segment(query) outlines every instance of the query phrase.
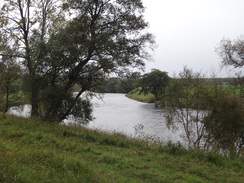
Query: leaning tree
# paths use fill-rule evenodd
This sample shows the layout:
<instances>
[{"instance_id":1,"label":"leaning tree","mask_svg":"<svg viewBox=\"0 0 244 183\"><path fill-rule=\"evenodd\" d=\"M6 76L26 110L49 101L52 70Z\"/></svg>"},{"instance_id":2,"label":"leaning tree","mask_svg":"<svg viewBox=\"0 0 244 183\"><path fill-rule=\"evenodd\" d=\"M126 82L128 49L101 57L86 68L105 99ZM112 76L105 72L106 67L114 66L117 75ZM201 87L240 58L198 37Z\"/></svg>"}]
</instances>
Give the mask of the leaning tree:
<instances>
[{"instance_id":1,"label":"leaning tree","mask_svg":"<svg viewBox=\"0 0 244 183\"><path fill-rule=\"evenodd\" d=\"M32 115L42 116L46 119L50 119L59 121L71 114L83 118L89 118L89 116L84 116L84 111L81 106L89 108L89 104L81 99L82 94L86 91L99 84L101 80L111 73L118 73L125 72L131 67L136 67L143 68L145 60L149 58L148 47L154 43L153 36L146 31L148 25L145 21L143 16L144 8L141 0L82 0L84 1L72 0L63 1L41 0L37 1L23 0L14 1L10 0L5 0L2 10L1 19L2 24L0 28L1 33L8 34L11 39L19 45L19 51L17 55L27 69L29 74L29 81L31 88ZM72 92L72 87L77 84L81 90L74 96Z\"/></svg>"}]
</instances>

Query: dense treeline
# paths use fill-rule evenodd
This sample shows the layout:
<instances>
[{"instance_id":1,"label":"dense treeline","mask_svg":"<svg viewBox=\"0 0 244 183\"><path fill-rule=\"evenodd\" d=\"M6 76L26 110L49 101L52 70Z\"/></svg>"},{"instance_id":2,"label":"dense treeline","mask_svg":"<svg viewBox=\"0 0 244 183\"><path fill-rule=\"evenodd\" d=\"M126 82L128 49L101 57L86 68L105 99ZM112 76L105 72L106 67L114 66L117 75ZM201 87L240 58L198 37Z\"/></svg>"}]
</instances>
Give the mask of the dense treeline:
<instances>
[{"instance_id":1,"label":"dense treeline","mask_svg":"<svg viewBox=\"0 0 244 183\"><path fill-rule=\"evenodd\" d=\"M135 89L140 88L142 88L144 84L149 83L151 83L151 85L155 84L155 87L160 88L161 86L160 92L166 86L160 85L158 81L154 82L155 80L149 82L145 81L148 75L152 73L141 74L140 72L135 72L126 77L110 77L101 82L100 85L96 86L93 90L94 91L102 93L129 93ZM205 82L211 84L211 83L215 83L219 85L221 87L226 89L226 91L229 90L229 92L234 92L233 88L238 89L234 91L240 95L244 95L244 91L242 86L244 85L244 79L240 78L235 78L231 77L233 78L202 78ZM168 74L157 69L153 69L153 71L161 72L161 74L164 73ZM145 92L145 94L147 94L150 92ZM176 78L172 78L170 79L174 79ZM168 77L170 76L165 76Z\"/></svg>"},{"instance_id":2,"label":"dense treeline","mask_svg":"<svg viewBox=\"0 0 244 183\"><path fill-rule=\"evenodd\" d=\"M140 85L139 84L141 78L141 74L139 72L135 72L130 74L129 74L125 77L120 78L116 77L108 78L104 80L101 84L102 85L97 86L94 91L102 93L127 93L136 88Z\"/></svg>"}]
</instances>

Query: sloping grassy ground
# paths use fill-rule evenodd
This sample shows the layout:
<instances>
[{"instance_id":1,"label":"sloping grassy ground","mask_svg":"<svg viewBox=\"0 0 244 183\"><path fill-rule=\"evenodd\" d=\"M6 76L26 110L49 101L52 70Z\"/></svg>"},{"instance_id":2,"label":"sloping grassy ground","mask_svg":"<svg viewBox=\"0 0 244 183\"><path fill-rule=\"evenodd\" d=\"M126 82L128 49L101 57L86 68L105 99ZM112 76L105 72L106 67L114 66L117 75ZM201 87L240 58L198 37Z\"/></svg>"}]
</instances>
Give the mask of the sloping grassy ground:
<instances>
[{"instance_id":1,"label":"sloping grassy ground","mask_svg":"<svg viewBox=\"0 0 244 183\"><path fill-rule=\"evenodd\" d=\"M196 183L205 182L243 182L244 178L244 158L229 159L212 153L205 154L201 152L184 150L179 146L171 144L164 146L147 145L146 142L131 139L119 134L107 134L78 127L69 127L56 124L45 123L32 119L26 119L0 114L0 182L6 183L47 182L69 183L84 182L91 183L96 182L100 183L141 182L153 183L162 182L192 182Z\"/></svg>"}]
</instances>

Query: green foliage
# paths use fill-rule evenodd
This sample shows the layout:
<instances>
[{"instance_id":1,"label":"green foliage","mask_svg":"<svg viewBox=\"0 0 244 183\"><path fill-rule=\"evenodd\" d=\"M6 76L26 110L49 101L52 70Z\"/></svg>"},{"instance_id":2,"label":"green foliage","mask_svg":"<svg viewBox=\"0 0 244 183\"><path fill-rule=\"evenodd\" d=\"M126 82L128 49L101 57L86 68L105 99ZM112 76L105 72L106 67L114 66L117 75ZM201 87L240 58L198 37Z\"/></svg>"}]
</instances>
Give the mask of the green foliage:
<instances>
[{"instance_id":1,"label":"green foliage","mask_svg":"<svg viewBox=\"0 0 244 183\"><path fill-rule=\"evenodd\" d=\"M241 80L240 78L241 81L232 84L232 83L228 85L223 85L219 86L220 88L221 89L227 93L234 96L238 96L242 98L244 98L244 76Z\"/></svg>"},{"instance_id":2,"label":"green foliage","mask_svg":"<svg viewBox=\"0 0 244 183\"><path fill-rule=\"evenodd\" d=\"M208 91L205 86L205 82L202 78L201 73L195 73L191 70L185 67L183 71L179 73L178 78L172 79L169 86L166 91L165 100L167 106L164 114L168 127L173 129L178 127L184 130L184 135L188 143L189 148L206 148L210 145L205 143L209 141L204 138L207 138L205 129L205 125L202 120L208 115L207 107L208 107L205 99L205 95Z\"/></svg>"},{"instance_id":3,"label":"green foliage","mask_svg":"<svg viewBox=\"0 0 244 183\"><path fill-rule=\"evenodd\" d=\"M47 123L38 120L13 117L0 114L0 182L90 182L98 182L183 182L242 182L244 170L244 162L243 158L234 158L232 159L212 153L206 154L200 151L186 150L179 145L170 143L159 147L154 144L150 145L144 143L144 142L129 138L119 134L111 134L94 131L79 127L70 127L61 125L54 123Z\"/></svg>"},{"instance_id":4,"label":"green foliage","mask_svg":"<svg viewBox=\"0 0 244 183\"><path fill-rule=\"evenodd\" d=\"M215 144L225 153L231 155L229 156L235 155L239 155L243 153L244 141L244 112L243 114L244 109L243 100L236 96L231 95L225 92L226 91L219 90L217 96L209 96L208 100L210 106L210 113L205 119L205 123L207 132L211 135L214 140L215 138Z\"/></svg>"},{"instance_id":5,"label":"green foliage","mask_svg":"<svg viewBox=\"0 0 244 183\"><path fill-rule=\"evenodd\" d=\"M132 1L107 1L103 0L95 1L84 1L68 0L64 2L51 0L36 1L19 1L15 3L9 0L4 0L1 8L2 12L0 15L0 35L3 35L11 40L8 44L11 51L16 51L9 56L18 58L28 72L27 77L30 101L32 106L32 116L37 116L59 121L71 114L85 117L90 116L85 114L78 114L78 110L72 108L77 108L77 103L81 103L80 98L85 91L94 90L109 74L114 73L119 74L128 72L128 67L144 68L144 61L150 57L147 46L154 44L153 36L146 31L148 25L143 16L144 8L140 0ZM77 96L72 99L72 90L75 85L78 85L80 89ZM117 90L130 89L121 81L116 84ZM70 13L70 16L65 16L65 13ZM80 110L81 113L89 110ZM65 20L71 17L75 17L73 19Z\"/></svg>"},{"instance_id":6,"label":"green foliage","mask_svg":"<svg viewBox=\"0 0 244 183\"><path fill-rule=\"evenodd\" d=\"M163 146L164 145L160 145L158 151L161 153L167 153L173 155L182 156L180 155L186 154L188 153L186 149L182 147L183 146L179 143L177 143L175 144L170 141L168 142L167 143L167 144Z\"/></svg>"},{"instance_id":7,"label":"green foliage","mask_svg":"<svg viewBox=\"0 0 244 183\"><path fill-rule=\"evenodd\" d=\"M126 78L124 78L120 81L122 81L122 86L126 91L126 93L128 93L139 86L139 84L141 77L141 73L139 72L135 72L127 74Z\"/></svg>"},{"instance_id":8,"label":"green foliage","mask_svg":"<svg viewBox=\"0 0 244 183\"><path fill-rule=\"evenodd\" d=\"M167 89L166 102L164 101L167 105L165 117L169 128L179 127L183 129L190 148L198 148L206 151L215 150L220 153L231 156L239 156L243 154L244 136L244 119L243 112L244 108L243 104L243 100L239 95L230 90L235 87L230 86L226 87L220 86L214 82L203 78L200 73L194 73L189 69L185 68L179 75L179 78L173 79Z\"/></svg>"},{"instance_id":9,"label":"green foliage","mask_svg":"<svg viewBox=\"0 0 244 183\"><path fill-rule=\"evenodd\" d=\"M118 78L107 78L109 79L105 79L102 83L102 84L97 87L96 87L95 91L97 91L101 93L126 93L125 91L122 87L121 80Z\"/></svg>"},{"instance_id":10,"label":"green foliage","mask_svg":"<svg viewBox=\"0 0 244 183\"><path fill-rule=\"evenodd\" d=\"M92 105L90 101L86 99L82 99L80 98L76 101L74 101L73 97L72 97L65 101L62 107L63 111L64 110L62 114L63 114L69 109L65 109L71 105L68 103L75 102L75 104L72 108L69 114L72 119L72 121L78 124L86 124L93 119L92 112Z\"/></svg>"},{"instance_id":11,"label":"green foliage","mask_svg":"<svg viewBox=\"0 0 244 183\"><path fill-rule=\"evenodd\" d=\"M0 62L0 79L1 81L0 86L1 100L2 100L0 108L1 108L1 111L6 112L7 112L9 108L19 102L21 98L21 92L20 92L22 87L21 84L22 84L21 79L21 70L19 65L14 62L17 61L10 57L3 57L2 61L1 59Z\"/></svg>"},{"instance_id":12,"label":"green foliage","mask_svg":"<svg viewBox=\"0 0 244 183\"><path fill-rule=\"evenodd\" d=\"M109 78L104 80L101 84L93 89L97 92L104 93L127 93L131 91L136 88L139 82L140 78L141 77L139 72L135 72L130 74L129 73L126 77L118 78Z\"/></svg>"},{"instance_id":13,"label":"green foliage","mask_svg":"<svg viewBox=\"0 0 244 183\"><path fill-rule=\"evenodd\" d=\"M151 34L141 35L134 34L140 30L146 28L146 24L141 16L137 16L134 11L124 8L127 7L132 7L139 10L141 7L135 4L131 4L126 1L120 5L121 2L109 2L105 3L104 1L94 2L79 2L70 1L70 8L78 11L80 13L76 18L69 22L65 28L60 30L58 34L52 35L47 45L50 56L45 59L45 63L51 68L53 68L52 72L48 74L52 77L46 83L52 83L52 87L60 86L61 93L56 94L59 101L54 101L53 105L49 109L51 111L46 118L53 118L57 113L57 116L65 116L59 114L60 109L64 100L65 93L69 92L69 89L76 83L81 87L80 94L87 90L91 90L99 84L102 79L112 72L121 72L129 65L143 66L142 45L137 43L139 39L144 44L151 41ZM132 37L123 32L129 31L136 36ZM114 81L110 82L108 88L112 88L115 83ZM122 89L119 82L116 85L117 90ZM69 109L75 106L74 103L69 106ZM118 8L121 10L119 11L113 12ZM132 43L134 49L130 49ZM61 81L63 86L60 85L59 81ZM131 20L127 15L131 15ZM119 23L122 21L124 26ZM133 58L137 56L137 60ZM69 114L68 110L65 114Z\"/></svg>"},{"instance_id":14,"label":"green foliage","mask_svg":"<svg viewBox=\"0 0 244 183\"><path fill-rule=\"evenodd\" d=\"M166 72L163 72L157 69L153 69L151 72L144 75L141 80L140 83L141 88L142 88L140 92L146 95L150 93L154 95L156 100L157 100L164 95L166 87L168 86L170 79Z\"/></svg>"},{"instance_id":15,"label":"green foliage","mask_svg":"<svg viewBox=\"0 0 244 183\"><path fill-rule=\"evenodd\" d=\"M213 78L205 78L199 73L194 73L191 69L185 68L176 78L171 79L169 85L166 89L164 97L161 102L164 106L164 115L169 128L173 130L180 128L184 130L184 134L182 134L188 141L190 148L199 149L203 150L207 152L214 150L217 153L224 154L228 156L243 156L243 133L244 135L243 126L244 119L243 116L243 99L240 94L240 90L239 85L229 85L236 79L222 79L222 81L232 81L227 85L220 85L219 79ZM144 102L154 102L154 96L151 94L146 95L140 94L140 88L136 88L126 95L129 98Z\"/></svg>"}]
</instances>

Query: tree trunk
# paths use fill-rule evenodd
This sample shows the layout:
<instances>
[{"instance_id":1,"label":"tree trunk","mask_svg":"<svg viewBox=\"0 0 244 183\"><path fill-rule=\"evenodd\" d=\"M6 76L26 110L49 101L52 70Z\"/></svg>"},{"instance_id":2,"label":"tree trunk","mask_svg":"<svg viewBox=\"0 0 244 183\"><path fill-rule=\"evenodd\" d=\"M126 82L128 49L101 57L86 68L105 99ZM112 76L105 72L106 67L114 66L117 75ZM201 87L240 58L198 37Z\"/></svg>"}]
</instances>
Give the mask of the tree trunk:
<instances>
[{"instance_id":1,"label":"tree trunk","mask_svg":"<svg viewBox=\"0 0 244 183\"><path fill-rule=\"evenodd\" d=\"M8 111L9 107L9 89L7 85L6 87L6 102L5 100L6 104L5 102L5 108L4 113L6 113Z\"/></svg>"},{"instance_id":2,"label":"tree trunk","mask_svg":"<svg viewBox=\"0 0 244 183\"><path fill-rule=\"evenodd\" d=\"M32 82L31 91L31 101L32 105L31 116L39 116L39 90L38 83L34 81L36 80L34 79L30 79L32 80L31 84Z\"/></svg>"}]
</instances>

